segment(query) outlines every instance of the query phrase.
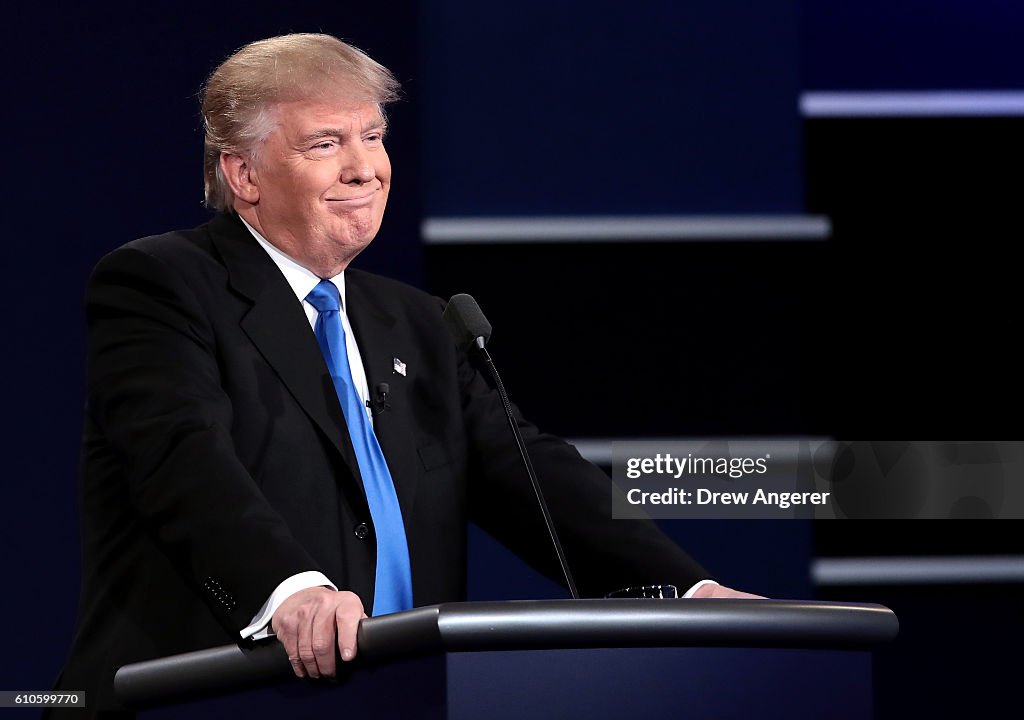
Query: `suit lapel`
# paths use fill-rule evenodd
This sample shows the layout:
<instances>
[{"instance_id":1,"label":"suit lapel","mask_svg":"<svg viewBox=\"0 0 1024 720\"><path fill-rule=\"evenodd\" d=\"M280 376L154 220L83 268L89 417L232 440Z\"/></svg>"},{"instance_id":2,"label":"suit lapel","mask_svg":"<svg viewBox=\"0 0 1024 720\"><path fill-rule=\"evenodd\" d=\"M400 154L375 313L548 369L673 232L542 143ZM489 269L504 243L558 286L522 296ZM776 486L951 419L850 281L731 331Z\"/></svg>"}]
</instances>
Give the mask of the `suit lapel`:
<instances>
[{"instance_id":1,"label":"suit lapel","mask_svg":"<svg viewBox=\"0 0 1024 720\"><path fill-rule=\"evenodd\" d=\"M412 517L418 473L417 455L414 439L416 435L411 416L408 392L416 372L421 367L415 346L409 334L401 332L393 315L388 312L386 296L372 291L365 275L356 270L348 270L345 277L347 312L356 338L366 374L371 397L376 399L376 387L382 383L389 384L389 408L374 415L374 431L380 444L390 470L403 515L407 520ZM395 360L405 363L405 376L395 370Z\"/></svg>"},{"instance_id":2,"label":"suit lapel","mask_svg":"<svg viewBox=\"0 0 1024 720\"><path fill-rule=\"evenodd\" d=\"M241 322L242 328L300 405L340 454L359 481L360 475L346 424L325 362L301 305L292 290L271 259L237 218L220 214L209 225L212 237L228 271L232 288L249 299L253 305Z\"/></svg>"}]
</instances>

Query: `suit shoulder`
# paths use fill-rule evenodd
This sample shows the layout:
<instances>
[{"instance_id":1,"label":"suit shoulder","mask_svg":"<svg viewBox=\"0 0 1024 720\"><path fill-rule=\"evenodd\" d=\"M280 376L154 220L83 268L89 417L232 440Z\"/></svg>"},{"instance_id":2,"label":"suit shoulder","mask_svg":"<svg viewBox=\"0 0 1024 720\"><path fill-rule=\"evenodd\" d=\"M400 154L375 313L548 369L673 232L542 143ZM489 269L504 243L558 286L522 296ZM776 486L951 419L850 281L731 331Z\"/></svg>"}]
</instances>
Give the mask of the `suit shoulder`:
<instances>
[{"instance_id":1,"label":"suit shoulder","mask_svg":"<svg viewBox=\"0 0 1024 720\"><path fill-rule=\"evenodd\" d=\"M174 275L194 279L205 276L221 278L223 271L223 263L219 256L209 226L213 223L207 223L191 229L176 230L135 239L113 250L98 261L93 272L93 278L105 271L118 271L132 273L150 270L158 272L169 271Z\"/></svg>"},{"instance_id":2,"label":"suit shoulder","mask_svg":"<svg viewBox=\"0 0 1024 720\"><path fill-rule=\"evenodd\" d=\"M178 230L142 237L126 243L109 254L114 255L124 251L134 251L171 263L183 261L191 257L196 259L210 256L213 252L212 240L206 224L190 229Z\"/></svg>"}]
</instances>

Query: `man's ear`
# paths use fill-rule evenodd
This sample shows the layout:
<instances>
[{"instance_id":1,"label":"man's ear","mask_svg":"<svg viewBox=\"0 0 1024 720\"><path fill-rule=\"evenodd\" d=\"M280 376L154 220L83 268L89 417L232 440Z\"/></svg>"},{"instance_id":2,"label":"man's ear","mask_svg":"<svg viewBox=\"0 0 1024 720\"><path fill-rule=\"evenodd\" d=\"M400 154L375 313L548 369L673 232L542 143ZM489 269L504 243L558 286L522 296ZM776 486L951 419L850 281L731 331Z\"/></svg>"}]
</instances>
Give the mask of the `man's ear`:
<instances>
[{"instance_id":1,"label":"man's ear","mask_svg":"<svg viewBox=\"0 0 1024 720\"><path fill-rule=\"evenodd\" d=\"M236 197L250 204L257 204L259 200L259 190L256 177L250 160L239 155L226 152L222 152L219 160L222 173Z\"/></svg>"}]
</instances>

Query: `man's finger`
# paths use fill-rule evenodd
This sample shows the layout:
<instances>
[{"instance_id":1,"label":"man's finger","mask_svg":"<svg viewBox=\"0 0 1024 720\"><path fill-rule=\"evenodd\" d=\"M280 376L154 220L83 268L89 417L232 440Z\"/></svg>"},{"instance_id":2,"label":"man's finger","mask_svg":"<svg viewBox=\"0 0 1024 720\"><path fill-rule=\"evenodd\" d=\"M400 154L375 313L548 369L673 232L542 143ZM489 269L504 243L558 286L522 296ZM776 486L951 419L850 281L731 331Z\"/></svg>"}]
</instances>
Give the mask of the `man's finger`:
<instances>
[{"instance_id":1,"label":"man's finger","mask_svg":"<svg viewBox=\"0 0 1024 720\"><path fill-rule=\"evenodd\" d=\"M315 610L304 607L299 610L298 617L298 655L307 675L312 678L319 678L320 674L312 644L312 621Z\"/></svg>"},{"instance_id":2,"label":"man's finger","mask_svg":"<svg viewBox=\"0 0 1024 720\"><path fill-rule=\"evenodd\" d=\"M293 656L289 655L289 663L290 661L294 674L299 678L307 677L301 659L297 655Z\"/></svg>"},{"instance_id":3,"label":"man's finger","mask_svg":"<svg viewBox=\"0 0 1024 720\"><path fill-rule=\"evenodd\" d=\"M283 645L287 654L289 661L296 676L302 678L306 676L301 660L298 655L297 638L297 634L293 628L275 627L272 621L271 627L277 638Z\"/></svg>"},{"instance_id":4,"label":"man's finger","mask_svg":"<svg viewBox=\"0 0 1024 720\"><path fill-rule=\"evenodd\" d=\"M321 676L334 677L336 673L335 646L335 613L334 606L326 608L320 607L311 624L311 636L312 650Z\"/></svg>"},{"instance_id":5,"label":"man's finger","mask_svg":"<svg viewBox=\"0 0 1024 720\"><path fill-rule=\"evenodd\" d=\"M725 586L713 585L715 586L707 586L709 591L706 597L713 598L744 599L766 599L762 596L736 590Z\"/></svg>"},{"instance_id":6,"label":"man's finger","mask_svg":"<svg viewBox=\"0 0 1024 720\"><path fill-rule=\"evenodd\" d=\"M336 614L338 632L337 643L340 654L343 661L351 661L357 655L357 633L359 622L365 615L360 607L358 615L352 612L352 608L338 607Z\"/></svg>"}]
</instances>

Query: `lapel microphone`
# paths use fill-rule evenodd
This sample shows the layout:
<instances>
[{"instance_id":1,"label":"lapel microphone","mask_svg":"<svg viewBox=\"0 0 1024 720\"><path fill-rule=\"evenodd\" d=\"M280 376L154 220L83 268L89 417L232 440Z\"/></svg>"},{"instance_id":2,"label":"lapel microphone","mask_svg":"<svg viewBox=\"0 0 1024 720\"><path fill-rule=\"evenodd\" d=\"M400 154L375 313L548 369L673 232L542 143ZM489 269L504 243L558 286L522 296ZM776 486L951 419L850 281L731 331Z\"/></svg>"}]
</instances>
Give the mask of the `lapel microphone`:
<instances>
[{"instance_id":1,"label":"lapel microphone","mask_svg":"<svg viewBox=\"0 0 1024 720\"><path fill-rule=\"evenodd\" d=\"M384 412L391 409L389 399L390 387L388 383L379 383L374 386L372 400L367 400L366 404L374 417L378 416Z\"/></svg>"}]
</instances>

